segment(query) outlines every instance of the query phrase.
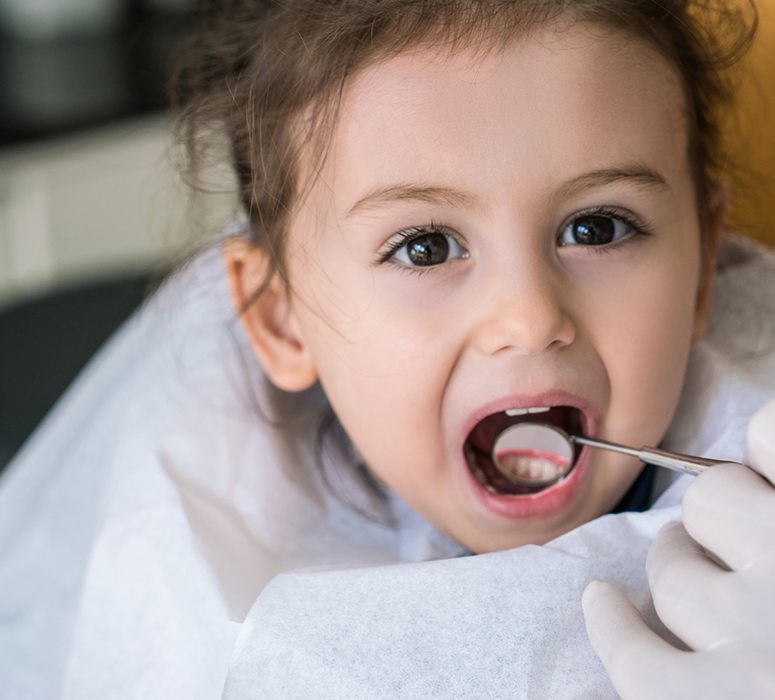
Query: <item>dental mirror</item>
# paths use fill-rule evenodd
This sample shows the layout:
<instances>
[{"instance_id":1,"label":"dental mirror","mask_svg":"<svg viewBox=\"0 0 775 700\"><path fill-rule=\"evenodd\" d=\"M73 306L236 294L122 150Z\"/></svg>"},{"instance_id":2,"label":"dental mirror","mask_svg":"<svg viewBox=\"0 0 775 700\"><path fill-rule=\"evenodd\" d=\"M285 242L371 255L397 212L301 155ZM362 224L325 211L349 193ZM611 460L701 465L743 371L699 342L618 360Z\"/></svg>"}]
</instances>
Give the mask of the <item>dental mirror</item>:
<instances>
[{"instance_id":1,"label":"dental mirror","mask_svg":"<svg viewBox=\"0 0 775 700\"><path fill-rule=\"evenodd\" d=\"M499 472L510 482L516 485L539 488L546 488L560 481L571 471L577 457L574 446L585 445L632 456L643 462L685 473L696 475L717 464L730 461L699 457L647 447L634 448L607 441L572 435L552 424L529 422L515 424L503 430L495 441L492 452L492 460Z\"/></svg>"},{"instance_id":2,"label":"dental mirror","mask_svg":"<svg viewBox=\"0 0 775 700\"><path fill-rule=\"evenodd\" d=\"M495 441L492 452L492 461L500 473L510 482L517 485L542 488L550 486L564 477L570 470L574 462L574 447L569 435L555 425L533 422L527 422L513 425L503 430Z\"/></svg>"}]
</instances>

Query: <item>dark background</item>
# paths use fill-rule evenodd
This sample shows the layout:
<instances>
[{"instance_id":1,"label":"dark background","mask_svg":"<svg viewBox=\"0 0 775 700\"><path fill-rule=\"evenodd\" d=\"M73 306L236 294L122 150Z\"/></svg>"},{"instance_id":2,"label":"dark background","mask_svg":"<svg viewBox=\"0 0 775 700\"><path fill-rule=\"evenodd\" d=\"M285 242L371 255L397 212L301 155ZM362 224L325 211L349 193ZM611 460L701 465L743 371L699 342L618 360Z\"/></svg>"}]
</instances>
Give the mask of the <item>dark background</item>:
<instances>
[{"instance_id":1,"label":"dark background","mask_svg":"<svg viewBox=\"0 0 775 700\"><path fill-rule=\"evenodd\" d=\"M139 2L123 2L118 20L109 27L79 31L77 27L47 37L22 36L11 27L0 27L0 150L54 139L167 108L169 74L197 20L193 3L178 2L177 11L163 11ZM4 467L99 346L143 300L151 277L134 272L64 288L0 309L0 471Z\"/></svg>"},{"instance_id":2,"label":"dark background","mask_svg":"<svg viewBox=\"0 0 775 700\"><path fill-rule=\"evenodd\" d=\"M182 44L195 25L197 13L193 7L175 12L163 12L132 2L122 5L121 21L102 32L91 30L80 33L70 30L59 36L36 39L15 36L10 29L0 26L0 147L55 137L166 108L169 71L179 56Z\"/></svg>"}]
</instances>

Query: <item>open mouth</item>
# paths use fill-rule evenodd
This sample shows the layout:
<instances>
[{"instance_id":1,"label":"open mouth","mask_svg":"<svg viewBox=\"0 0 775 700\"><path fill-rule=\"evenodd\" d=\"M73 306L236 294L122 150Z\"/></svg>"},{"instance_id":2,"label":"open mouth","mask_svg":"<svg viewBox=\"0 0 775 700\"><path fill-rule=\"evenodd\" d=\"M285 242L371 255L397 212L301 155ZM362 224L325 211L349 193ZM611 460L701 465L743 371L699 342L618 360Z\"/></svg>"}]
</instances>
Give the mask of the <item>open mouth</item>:
<instances>
[{"instance_id":1,"label":"open mouth","mask_svg":"<svg viewBox=\"0 0 775 700\"><path fill-rule=\"evenodd\" d=\"M586 423L584 414L576 407L564 405L559 406L512 409L495 413L485 417L470 432L464 444L464 452L467 464L479 484L490 493L508 495L529 495L547 488L566 476L578 459L581 447L576 445L571 456L551 449L523 449L516 451L496 451L496 443L503 432L514 425L529 423L542 423L558 427L570 435L583 434Z\"/></svg>"}]
</instances>

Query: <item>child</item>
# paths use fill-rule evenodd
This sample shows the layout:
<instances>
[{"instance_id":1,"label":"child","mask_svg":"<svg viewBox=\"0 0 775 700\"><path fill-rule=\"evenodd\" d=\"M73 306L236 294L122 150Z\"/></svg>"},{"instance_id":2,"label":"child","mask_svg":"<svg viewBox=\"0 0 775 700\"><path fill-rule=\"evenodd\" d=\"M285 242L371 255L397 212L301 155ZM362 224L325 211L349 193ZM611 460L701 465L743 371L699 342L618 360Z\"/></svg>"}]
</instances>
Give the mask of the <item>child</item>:
<instances>
[{"instance_id":1,"label":"child","mask_svg":"<svg viewBox=\"0 0 775 700\"><path fill-rule=\"evenodd\" d=\"M692 570L691 598L673 578L650 580L659 619L648 608L644 555L659 526L677 518L685 480L673 485L649 512L600 517L614 510L651 506L659 490L637 460L584 448L568 478L536 494L513 493L487 457L497 432L527 408L588 435L636 446L660 444L670 428L674 447L740 459L740 424L775 391L771 353L724 367L717 338L705 355L689 354L706 333L726 203L719 177L722 158L714 113L726 90L716 68L741 50L746 38L723 54L692 3L613 0L514 2L400 0L364 2L218 2L187 78L189 147L199 158L203 128L228 137L246 216L242 232L223 241L224 275L216 252L203 255L133 319L79 382L14 467L5 483L3 532L20 531L5 573L16 609L32 605L21 581L54 580L13 643L12 697L146 697L612 696L613 690L582 633L581 591L595 577L619 582L666 638L699 651L689 660L653 635L614 592L592 586L585 597L592 641L625 698L657 692L660 664L688 688L712 677L701 663L710 658L716 693L739 687L737 665L744 656L750 697L764 696L773 680L766 643L753 630L775 624L767 604L768 512L775 498L771 485L745 468L723 467L696 480L687 492L686 527L695 539L748 579L724 579L725 601L743 628L703 608L722 574L679 525L657 538L648 571ZM752 433L750 461L772 481L775 468L765 437L769 413ZM742 275L775 269L771 254L731 242ZM720 446L706 440L719 426L717 396L735 419ZM758 331L775 335L768 313L755 320ZM648 674L635 673L642 652ZM722 20L738 18L719 4ZM241 327L227 325L236 308Z\"/></svg>"}]
</instances>

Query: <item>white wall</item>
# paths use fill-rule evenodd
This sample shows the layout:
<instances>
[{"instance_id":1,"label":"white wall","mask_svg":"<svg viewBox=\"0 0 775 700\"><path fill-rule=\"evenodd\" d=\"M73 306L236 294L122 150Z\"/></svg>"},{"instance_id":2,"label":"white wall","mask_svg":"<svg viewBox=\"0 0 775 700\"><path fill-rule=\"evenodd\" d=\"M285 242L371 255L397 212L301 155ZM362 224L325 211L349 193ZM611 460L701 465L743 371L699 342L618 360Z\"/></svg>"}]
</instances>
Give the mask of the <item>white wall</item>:
<instances>
[{"instance_id":1,"label":"white wall","mask_svg":"<svg viewBox=\"0 0 775 700\"><path fill-rule=\"evenodd\" d=\"M151 117L56 141L0 152L0 306L55 286L91 278L102 278L122 270L147 269L201 240L207 233L219 229L233 217L237 207L231 195L191 195L170 160L170 125L165 117ZM228 188L229 180L219 173L215 176Z\"/></svg>"}]
</instances>

